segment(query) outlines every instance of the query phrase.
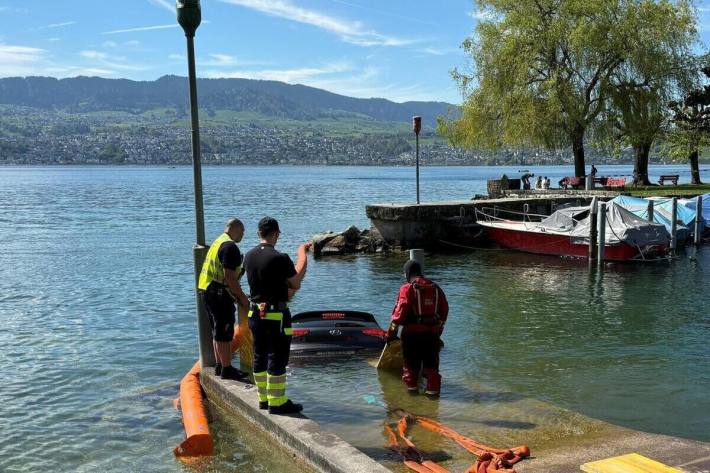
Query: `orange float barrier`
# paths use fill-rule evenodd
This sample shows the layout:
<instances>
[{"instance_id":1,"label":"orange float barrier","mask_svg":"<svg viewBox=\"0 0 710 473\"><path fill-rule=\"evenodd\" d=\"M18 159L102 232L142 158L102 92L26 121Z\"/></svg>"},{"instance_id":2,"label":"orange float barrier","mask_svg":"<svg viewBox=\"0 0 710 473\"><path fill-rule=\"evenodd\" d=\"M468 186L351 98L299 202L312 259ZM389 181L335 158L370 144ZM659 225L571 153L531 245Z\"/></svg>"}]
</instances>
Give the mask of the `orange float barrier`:
<instances>
[{"instance_id":1,"label":"orange float barrier","mask_svg":"<svg viewBox=\"0 0 710 473\"><path fill-rule=\"evenodd\" d=\"M187 438L172 451L176 457L191 457L209 455L213 454L213 444L208 425L199 377L200 371L200 362L198 361L184 377L180 384L180 395L179 400L182 410L182 418Z\"/></svg>"},{"instance_id":2,"label":"orange float barrier","mask_svg":"<svg viewBox=\"0 0 710 473\"><path fill-rule=\"evenodd\" d=\"M508 449L500 449L488 446L462 435L450 428L436 421L420 416L413 415L400 411L403 415L397 425L397 432L407 448L401 447L393 428L386 424L385 428L389 439L389 447L401 456L405 465L411 470L423 473L448 473L448 470L431 461L426 459L407 435L408 424L415 423L429 430L451 439L478 457L475 463L467 469L465 473L515 473L512 465L531 455L528 446L524 445Z\"/></svg>"},{"instance_id":3,"label":"orange float barrier","mask_svg":"<svg viewBox=\"0 0 710 473\"><path fill-rule=\"evenodd\" d=\"M209 429L202 389L200 382L200 364L198 360L180 382L180 397L173 402L175 408L181 407L182 413L182 419L186 434L186 439L173 450L175 456L182 459L193 457L213 455L213 441ZM241 338L239 329L237 325L231 344L232 353L239 348Z\"/></svg>"}]
</instances>

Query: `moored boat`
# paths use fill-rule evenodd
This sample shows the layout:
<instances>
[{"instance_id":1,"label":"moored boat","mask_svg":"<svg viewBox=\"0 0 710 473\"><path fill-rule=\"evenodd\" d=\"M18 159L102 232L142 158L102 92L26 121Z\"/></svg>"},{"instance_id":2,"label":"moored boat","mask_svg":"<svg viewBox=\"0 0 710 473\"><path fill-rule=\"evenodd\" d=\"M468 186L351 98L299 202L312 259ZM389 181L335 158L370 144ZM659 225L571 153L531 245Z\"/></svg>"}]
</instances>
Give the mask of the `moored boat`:
<instances>
[{"instance_id":1,"label":"moored boat","mask_svg":"<svg viewBox=\"0 0 710 473\"><path fill-rule=\"evenodd\" d=\"M589 207L572 207L559 210L541 221L537 222L508 220L499 218L483 213L478 213L478 224L484 228L488 237L501 246L525 252L540 254L584 258L588 257L590 228ZM642 219L620 206L609 202L606 211L605 248L605 259L612 261L626 261L651 258L666 253L670 240L670 236L663 225L649 222Z\"/></svg>"}]
</instances>

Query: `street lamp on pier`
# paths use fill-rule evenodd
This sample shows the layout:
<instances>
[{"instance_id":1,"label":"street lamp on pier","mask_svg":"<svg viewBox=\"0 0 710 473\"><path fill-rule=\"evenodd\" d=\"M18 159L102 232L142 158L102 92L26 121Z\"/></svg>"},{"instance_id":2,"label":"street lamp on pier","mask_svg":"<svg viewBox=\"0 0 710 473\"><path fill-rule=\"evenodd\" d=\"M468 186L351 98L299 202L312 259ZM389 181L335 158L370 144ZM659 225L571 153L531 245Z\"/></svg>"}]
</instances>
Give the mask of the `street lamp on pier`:
<instances>
[{"instance_id":1,"label":"street lamp on pier","mask_svg":"<svg viewBox=\"0 0 710 473\"><path fill-rule=\"evenodd\" d=\"M207 250L205 237L202 187L200 138L199 127L194 41L195 33L201 22L201 9L199 0L177 0L176 5L178 22L184 31L187 41L188 74L191 117L191 136L196 225L196 242L193 248L193 255L195 279L195 291L200 361L202 367L214 366L215 361L211 338L211 333L204 307L198 292L197 284Z\"/></svg>"}]
</instances>

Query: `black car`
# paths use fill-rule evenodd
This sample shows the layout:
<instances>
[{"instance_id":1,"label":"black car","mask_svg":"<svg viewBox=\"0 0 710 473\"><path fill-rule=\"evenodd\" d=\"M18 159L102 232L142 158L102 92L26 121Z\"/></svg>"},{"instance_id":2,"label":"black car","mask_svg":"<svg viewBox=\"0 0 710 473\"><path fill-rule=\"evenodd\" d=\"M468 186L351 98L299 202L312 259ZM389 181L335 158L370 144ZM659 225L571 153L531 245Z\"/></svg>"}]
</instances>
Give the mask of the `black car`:
<instances>
[{"instance_id":1,"label":"black car","mask_svg":"<svg viewBox=\"0 0 710 473\"><path fill-rule=\"evenodd\" d=\"M297 314L292 316L293 335L291 349L291 357L297 357L351 355L356 353L371 354L379 353L384 347L386 334L380 327L372 314L358 311L311 311Z\"/></svg>"}]
</instances>

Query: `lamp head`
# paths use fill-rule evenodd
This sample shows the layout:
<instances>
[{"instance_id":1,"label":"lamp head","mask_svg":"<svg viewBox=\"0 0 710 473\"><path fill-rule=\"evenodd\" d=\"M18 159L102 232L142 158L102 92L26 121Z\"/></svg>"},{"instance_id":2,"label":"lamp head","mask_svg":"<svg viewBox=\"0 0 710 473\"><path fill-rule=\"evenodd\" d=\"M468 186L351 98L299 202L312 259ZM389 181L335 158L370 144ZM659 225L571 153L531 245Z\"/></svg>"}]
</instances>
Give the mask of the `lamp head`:
<instances>
[{"instance_id":1,"label":"lamp head","mask_svg":"<svg viewBox=\"0 0 710 473\"><path fill-rule=\"evenodd\" d=\"M197 29L201 22L201 9L199 0L176 0L177 18L178 22L182 27L188 37L194 36Z\"/></svg>"},{"instance_id":2,"label":"lamp head","mask_svg":"<svg viewBox=\"0 0 710 473\"><path fill-rule=\"evenodd\" d=\"M421 117L419 116L414 116L413 119L413 130L417 136L419 134L421 130Z\"/></svg>"}]
</instances>

